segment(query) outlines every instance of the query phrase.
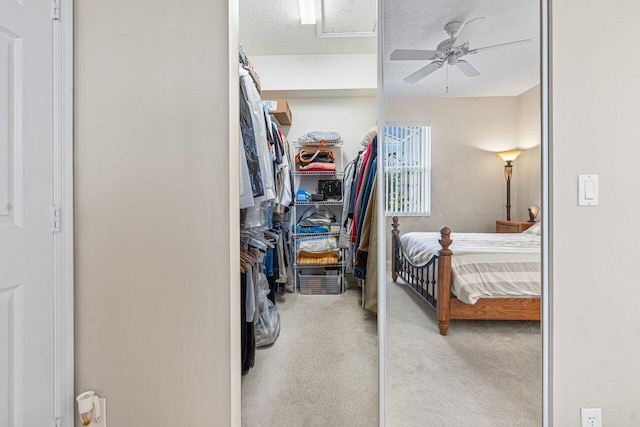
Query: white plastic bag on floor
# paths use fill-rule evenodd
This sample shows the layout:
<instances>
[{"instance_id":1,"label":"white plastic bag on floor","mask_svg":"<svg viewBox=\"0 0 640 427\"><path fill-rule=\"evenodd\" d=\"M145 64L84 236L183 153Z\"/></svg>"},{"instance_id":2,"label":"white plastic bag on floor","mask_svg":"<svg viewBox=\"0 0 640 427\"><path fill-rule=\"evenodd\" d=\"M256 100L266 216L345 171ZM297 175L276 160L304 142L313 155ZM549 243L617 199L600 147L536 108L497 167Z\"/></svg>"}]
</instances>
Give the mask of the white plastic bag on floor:
<instances>
[{"instance_id":1,"label":"white plastic bag on floor","mask_svg":"<svg viewBox=\"0 0 640 427\"><path fill-rule=\"evenodd\" d=\"M270 345L274 343L279 335L280 329L280 321L279 314L275 305L267 297L270 291L268 282L266 276L261 272L258 281L258 286L256 298L257 310L254 320L255 338L256 347L261 347Z\"/></svg>"}]
</instances>

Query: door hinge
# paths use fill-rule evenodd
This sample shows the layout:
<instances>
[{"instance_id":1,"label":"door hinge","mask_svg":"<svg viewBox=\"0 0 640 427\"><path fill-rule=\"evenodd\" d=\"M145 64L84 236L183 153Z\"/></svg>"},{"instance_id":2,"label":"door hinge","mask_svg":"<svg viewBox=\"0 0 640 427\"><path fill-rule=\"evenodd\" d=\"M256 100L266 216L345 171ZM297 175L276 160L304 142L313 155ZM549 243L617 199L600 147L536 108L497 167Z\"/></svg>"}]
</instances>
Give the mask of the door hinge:
<instances>
[{"instance_id":1,"label":"door hinge","mask_svg":"<svg viewBox=\"0 0 640 427\"><path fill-rule=\"evenodd\" d=\"M60 18L60 0L50 0L51 2L51 19L54 20L59 20Z\"/></svg>"},{"instance_id":2,"label":"door hinge","mask_svg":"<svg viewBox=\"0 0 640 427\"><path fill-rule=\"evenodd\" d=\"M60 219L61 214L60 207L56 206L52 206L52 232L56 233L60 231L61 217Z\"/></svg>"},{"instance_id":3,"label":"door hinge","mask_svg":"<svg viewBox=\"0 0 640 427\"><path fill-rule=\"evenodd\" d=\"M54 421L54 427L61 427L61 420L60 418L56 418Z\"/></svg>"}]
</instances>

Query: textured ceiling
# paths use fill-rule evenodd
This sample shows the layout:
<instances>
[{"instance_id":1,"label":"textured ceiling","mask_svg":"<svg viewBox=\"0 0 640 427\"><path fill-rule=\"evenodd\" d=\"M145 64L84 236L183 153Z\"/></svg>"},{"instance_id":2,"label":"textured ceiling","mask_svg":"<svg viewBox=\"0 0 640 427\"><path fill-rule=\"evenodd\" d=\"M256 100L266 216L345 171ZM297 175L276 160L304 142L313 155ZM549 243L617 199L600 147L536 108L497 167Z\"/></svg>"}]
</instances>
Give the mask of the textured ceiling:
<instances>
[{"instance_id":1,"label":"textured ceiling","mask_svg":"<svg viewBox=\"0 0 640 427\"><path fill-rule=\"evenodd\" d=\"M324 0L321 2L322 24L322 33L367 32L372 32L376 30L377 9L375 0Z\"/></svg>"},{"instance_id":2,"label":"textured ceiling","mask_svg":"<svg viewBox=\"0 0 640 427\"><path fill-rule=\"evenodd\" d=\"M377 53L377 37L317 38L316 25L301 25L298 0L240 0L240 41L249 56L264 55L335 54L364 53ZM371 31L371 18L375 18L376 0L328 0L324 8L326 18L330 18L324 24L324 32L333 32L351 29L358 31Z\"/></svg>"},{"instance_id":3,"label":"textured ceiling","mask_svg":"<svg viewBox=\"0 0 640 427\"><path fill-rule=\"evenodd\" d=\"M383 47L385 95L390 96L429 97L492 96L513 96L518 95L539 83L539 0L386 0L384 12L384 42ZM437 45L448 37L443 30L444 25L451 21L466 22L478 17L485 17L484 21L470 39L470 49L530 38L531 42L478 53L463 57L482 74L478 77L467 77L455 66L448 69L446 65L414 85L406 84L403 79L432 61L390 61L389 56L394 49L435 49ZM445 93L448 73L449 94Z\"/></svg>"},{"instance_id":4,"label":"textured ceiling","mask_svg":"<svg viewBox=\"0 0 640 427\"><path fill-rule=\"evenodd\" d=\"M516 96L539 83L539 0L384 0L384 41L383 46L385 94L389 96L425 96L436 97L485 96ZM249 56L276 55L377 53L376 37L318 38L315 25L301 25L297 0L240 0L240 40ZM389 55L395 49L433 49L449 36L442 29L446 23L456 20L464 23L478 17L486 17L470 40L470 49L524 39L533 39L531 42L463 57L480 72L482 76L471 78L466 76L457 68L444 66L413 86L402 80L431 61L389 61ZM324 10L327 20L324 24L325 31L369 28L377 0L326 0ZM449 89L446 94L447 76Z\"/></svg>"}]
</instances>

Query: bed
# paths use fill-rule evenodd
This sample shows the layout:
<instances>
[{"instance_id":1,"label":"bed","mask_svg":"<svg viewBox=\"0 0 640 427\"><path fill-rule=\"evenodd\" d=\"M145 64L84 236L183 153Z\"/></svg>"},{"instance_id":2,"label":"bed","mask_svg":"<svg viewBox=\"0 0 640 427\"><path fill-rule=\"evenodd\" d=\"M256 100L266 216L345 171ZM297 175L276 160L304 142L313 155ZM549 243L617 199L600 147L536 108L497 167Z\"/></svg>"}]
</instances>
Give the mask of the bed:
<instances>
[{"instance_id":1,"label":"bed","mask_svg":"<svg viewBox=\"0 0 640 427\"><path fill-rule=\"evenodd\" d=\"M395 283L400 278L437 312L438 326L441 335L446 336L451 319L517 320L540 320L540 286L541 270L540 237L536 231L536 227L522 233L456 233L451 239L451 229L445 226L437 233L407 233L404 237L400 235L398 216L392 218L392 278Z\"/></svg>"}]
</instances>

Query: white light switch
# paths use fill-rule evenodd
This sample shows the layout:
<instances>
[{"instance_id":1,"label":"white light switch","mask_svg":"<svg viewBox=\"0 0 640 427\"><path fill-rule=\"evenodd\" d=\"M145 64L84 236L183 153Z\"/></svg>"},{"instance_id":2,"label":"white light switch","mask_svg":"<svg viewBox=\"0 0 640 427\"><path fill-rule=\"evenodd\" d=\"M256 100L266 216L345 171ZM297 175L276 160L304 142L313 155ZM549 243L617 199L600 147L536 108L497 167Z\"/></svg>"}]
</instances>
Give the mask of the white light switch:
<instances>
[{"instance_id":1,"label":"white light switch","mask_svg":"<svg viewBox=\"0 0 640 427\"><path fill-rule=\"evenodd\" d=\"M578 175L578 206L594 206L598 205L598 175Z\"/></svg>"}]
</instances>

